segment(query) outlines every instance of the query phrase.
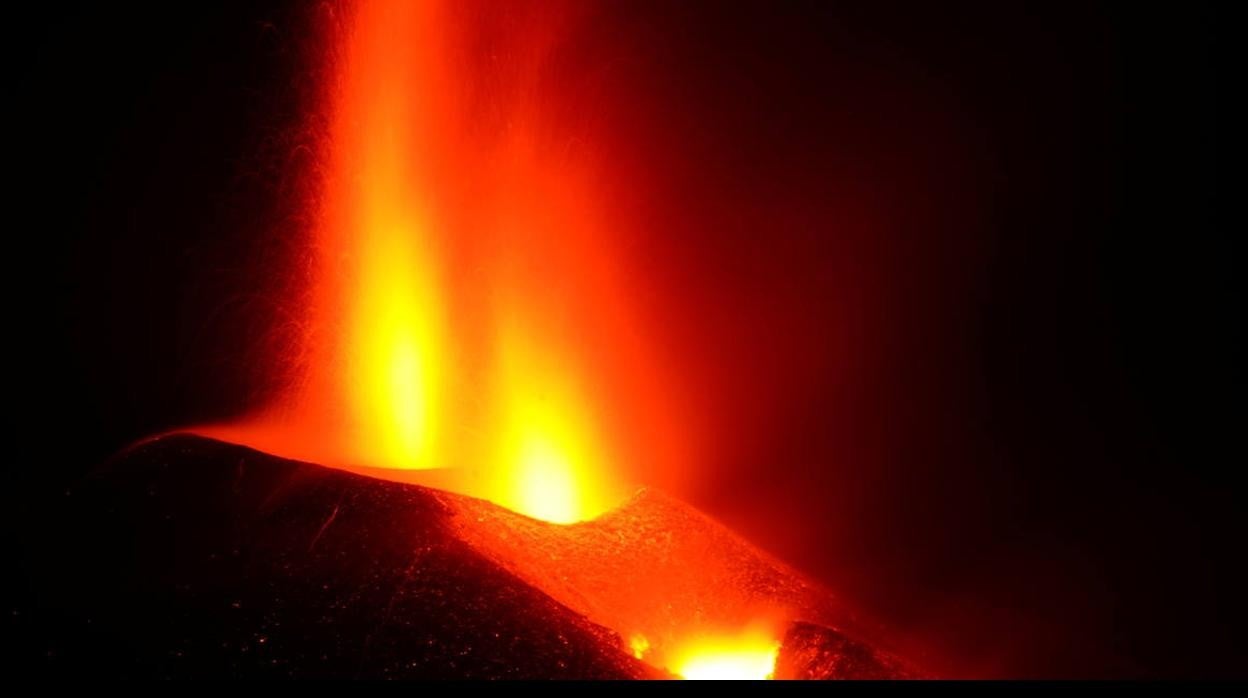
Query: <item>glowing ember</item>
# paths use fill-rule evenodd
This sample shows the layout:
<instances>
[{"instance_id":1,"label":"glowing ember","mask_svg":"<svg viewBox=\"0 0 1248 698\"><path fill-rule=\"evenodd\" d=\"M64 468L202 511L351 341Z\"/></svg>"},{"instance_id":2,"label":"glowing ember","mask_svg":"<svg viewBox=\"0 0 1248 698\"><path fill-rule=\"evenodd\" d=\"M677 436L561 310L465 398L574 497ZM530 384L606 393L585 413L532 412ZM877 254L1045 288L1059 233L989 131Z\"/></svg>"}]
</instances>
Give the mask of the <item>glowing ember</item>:
<instances>
[{"instance_id":1,"label":"glowing ember","mask_svg":"<svg viewBox=\"0 0 1248 698\"><path fill-rule=\"evenodd\" d=\"M639 634L635 634L630 640L629 644L635 658L640 659L645 659L650 649L650 645L648 639L643 635Z\"/></svg>"},{"instance_id":2,"label":"glowing ember","mask_svg":"<svg viewBox=\"0 0 1248 698\"><path fill-rule=\"evenodd\" d=\"M764 633L747 633L743 635L700 638L675 651L672 670L684 679L703 680L759 680L772 678L780 645L778 641Z\"/></svg>"},{"instance_id":3,"label":"glowing ember","mask_svg":"<svg viewBox=\"0 0 1248 698\"><path fill-rule=\"evenodd\" d=\"M578 8L557 2L526 6L395 0L360 0L346 8L332 30L325 104L327 126L320 148L319 191L309 198L313 224L307 297L296 300L303 328L301 345L289 350L291 372L273 405L239 423L199 428L198 433L243 443L271 453L474 494L540 519L567 523L591 518L621 501L633 462L660 471L673 457L672 389L640 344L641 332L626 301L630 295L595 188L604 180L586 147L568 150L577 133L566 126L565 95L546 69Z\"/></svg>"}]
</instances>

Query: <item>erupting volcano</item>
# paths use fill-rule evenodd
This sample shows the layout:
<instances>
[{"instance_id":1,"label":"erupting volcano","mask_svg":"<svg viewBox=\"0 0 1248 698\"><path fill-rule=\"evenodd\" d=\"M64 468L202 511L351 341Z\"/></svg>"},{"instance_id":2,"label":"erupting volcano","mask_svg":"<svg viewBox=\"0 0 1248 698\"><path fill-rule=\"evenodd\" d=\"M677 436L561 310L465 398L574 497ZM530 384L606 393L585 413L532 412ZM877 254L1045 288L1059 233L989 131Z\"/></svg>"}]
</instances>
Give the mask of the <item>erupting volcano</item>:
<instances>
[{"instance_id":1,"label":"erupting volcano","mask_svg":"<svg viewBox=\"0 0 1248 698\"><path fill-rule=\"evenodd\" d=\"M473 552L611 634L604 652L686 678L763 678L773 676L786 635L790 655L815 642L839 647L788 671L792 675L906 675L900 664L839 634L848 622L827 593L693 509L644 485L668 484L694 462L696 449L680 409L681 382L657 359L640 316L629 302L637 290L619 230L602 206L611 172L581 135L551 58L578 12L576 3L515 4L360 0L335 9L327 49L318 162L307 201L312 225L299 271L309 283L289 304L299 326L295 345L282 347L276 396L266 408L236 421L191 430L271 454L401 483L448 511L448 530ZM313 547L336 525L342 504L334 504L312 540ZM814 639L794 640L795 620L817 623ZM391 544L402 544L405 529L396 522ZM433 539L410 534L414 550ZM346 492L362 486L358 480L341 480Z\"/></svg>"},{"instance_id":2,"label":"erupting volcano","mask_svg":"<svg viewBox=\"0 0 1248 698\"><path fill-rule=\"evenodd\" d=\"M11 676L174 678L620 679L1210 678L1248 675L1242 541L1248 529L1236 476L1242 446L1239 273L1221 214L1223 19L1210 3L942 3L596 0L271 0L236 3L19 3L13 18L10 252L12 438L6 463L4 632Z\"/></svg>"}]
</instances>

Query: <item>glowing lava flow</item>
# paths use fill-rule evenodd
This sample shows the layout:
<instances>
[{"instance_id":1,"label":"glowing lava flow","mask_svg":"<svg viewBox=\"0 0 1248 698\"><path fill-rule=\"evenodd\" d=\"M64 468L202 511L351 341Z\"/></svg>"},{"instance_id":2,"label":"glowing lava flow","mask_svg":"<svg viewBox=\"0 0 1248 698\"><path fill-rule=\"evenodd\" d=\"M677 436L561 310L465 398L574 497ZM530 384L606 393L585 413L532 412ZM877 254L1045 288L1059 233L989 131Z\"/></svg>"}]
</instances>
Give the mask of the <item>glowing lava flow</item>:
<instances>
[{"instance_id":1,"label":"glowing lava flow","mask_svg":"<svg viewBox=\"0 0 1248 698\"><path fill-rule=\"evenodd\" d=\"M621 648L649 664L691 679L717 674L763 679L774 672L779 648L791 620L801 618L833 628L853 625L829 592L747 542L722 525L678 499L644 488L621 506L593 520L572 525L554 525L522 516L482 500L446 494L439 497L454 515L454 533L476 551L594 623L614 630L620 638Z\"/></svg>"},{"instance_id":2,"label":"glowing lava flow","mask_svg":"<svg viewBox=\"0 0 1248 698\"><path fill-rule=\"evenodd\" d=\"M397 0L359 0L335 16L325 97L326 125L317 173L307 297L295 301L303 318L301 344L286 351L289 374L272 405L240 422L201 428L196 431L280 455L473 494L543 520L566 523L592 518L622 500L623 484L640 476L626 464L639 463L659 473L676 460L670 384L643 347L622 270L592 184L598 169L588 153L568 150L570 134L560 120L566 95L549 76L550 57L576 8L574 4L506 5Z\"/></svg>"},{"instance_id":3,"label":"glowing lava flow","mask_svg":"<svg viewBox=\"0 0 1248 698\"><path fill-rule=\"evenodd\" d=\"M780 643L770 636L755 636L720 638L708 638L693 644L689 648L677 653L674 671L683 678L694 680L759 680L772 678Z\"/></svg>"},{"instance_id":4,"label":"glowing lava flow","mask_svg":"<svg viewBox=\"0 0 1248 698\"><path fill-rule=\"evenodd\" d=\"M668 651L666 668L681 678L691 680L763 680L773 678L781 643L774 633L759 629L736 634L701 636L684 641L680 646ZM653 661L649 641L644 635L634 635L630 642L630 648L636 658Z\"/></svg>"}]
</instances>

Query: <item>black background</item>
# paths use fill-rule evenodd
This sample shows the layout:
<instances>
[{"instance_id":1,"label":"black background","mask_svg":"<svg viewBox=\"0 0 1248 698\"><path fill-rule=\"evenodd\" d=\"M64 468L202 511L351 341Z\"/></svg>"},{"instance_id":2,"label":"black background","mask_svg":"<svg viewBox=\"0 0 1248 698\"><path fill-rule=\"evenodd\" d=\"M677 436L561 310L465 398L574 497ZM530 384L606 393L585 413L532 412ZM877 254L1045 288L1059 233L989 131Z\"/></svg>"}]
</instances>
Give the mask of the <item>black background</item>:
<instances>
[{"instance_id":1,"label":"black background","mask_svg":"<svg viewBox=\"0 0 1248 698\"><path fill-rule=\"evenodd\" d=\"M626 203L646 260L647 306L693 392L739 406L713 418L712 466L682 493L763 546L823 580L888 629L897 645L942 671L971 676L1185 676L1246 674L1243 633L1242 391L1242 304L1232 281L1239 266L1220 212L1218 73L1225 66L1214 12L1194 3L1163 11L1080 3L1076 8L995 4L791 3L633 3L590 11L582 40L629 55L622 85L646 98L620 106L603 149L618 156L622 181L638 182ZM264 362L254 345L278 317L281 274L302 223L295 205L316 50L310 9L289 2L192 6L93 6L20 13L10 22L7 265L11 454L6 469L10 626L20 662L41 652L20 636L36 623L41 571L24 562L42 538L62 487L134 439L172 427L238 414L262 399Z\"/></svg>"}]
</instances>

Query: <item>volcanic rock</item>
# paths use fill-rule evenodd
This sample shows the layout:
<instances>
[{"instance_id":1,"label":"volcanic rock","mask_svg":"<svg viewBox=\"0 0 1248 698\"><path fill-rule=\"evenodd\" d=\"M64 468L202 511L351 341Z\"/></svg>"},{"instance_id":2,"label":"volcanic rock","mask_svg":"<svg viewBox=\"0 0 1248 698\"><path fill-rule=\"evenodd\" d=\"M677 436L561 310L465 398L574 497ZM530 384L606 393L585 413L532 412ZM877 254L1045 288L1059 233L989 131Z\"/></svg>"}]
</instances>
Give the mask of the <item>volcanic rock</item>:
<instances>
[{"instance_id":1,"label":"volcanic rock","mask_svg":"<svg viewBox=\"0 0 1248 698\"><path fill-rule=\"evenodd\" d=\"M841 633L828 595L691 508L656 492L644 491L624 506L590 523L562 526L535 521L480 500L266 455L243 447L189 435L172 435L135 446L69 490L58 518L59 545L49 546L44 568L55 572L40 591L43 634L33 638L49 671L135 677L313 677L629 679L670 677L668 672L635 658L620 628L649 632L660 648L698 619L732 621L764 608L786 613L777 676L890 678L909 675L901 661ZM670 602L654 608L665 593Z\"/></svg>"}]
</instances>

